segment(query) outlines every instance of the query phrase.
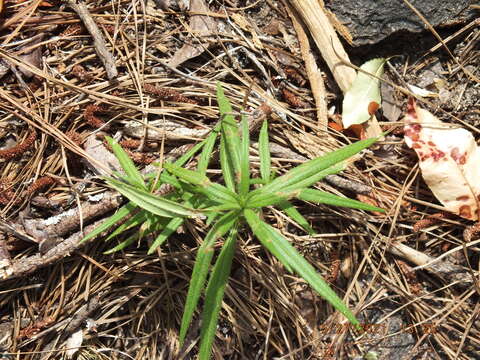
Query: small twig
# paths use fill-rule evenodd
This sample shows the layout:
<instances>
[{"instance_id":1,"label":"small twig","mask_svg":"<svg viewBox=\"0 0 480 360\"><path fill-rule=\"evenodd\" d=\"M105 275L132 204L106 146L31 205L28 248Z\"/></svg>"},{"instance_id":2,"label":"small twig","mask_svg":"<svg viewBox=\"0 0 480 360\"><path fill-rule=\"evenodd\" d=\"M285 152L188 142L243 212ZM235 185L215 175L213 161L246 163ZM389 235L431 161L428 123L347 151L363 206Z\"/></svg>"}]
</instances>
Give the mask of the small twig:
<instances>
[{"instance_id":1,"label":"small twig","mask_svg":"<svg viewBox=\"0 0 480 360\"><path fill-rule=\"evenodd\" d=\"M315 0L292 0L290 2L302 18L309 30L322 56L332 73L339 88L344 92L348 91L356 76L355 71L344 64L341 58L348 59L348 56L345 50L327 16L324 9L319 1Z\"/></svg>"},{"instance_id":2,"label":"small twig","mask_svg":"<svg viewBox=\"0 0 480 360\"><path fill-rule=\"evenodd\" d=\"M102 34L100 30L95 22L92 17L86 6L83 2L74 0L68 0L68 4L78 15L93 38L94 40L94 46L101 60L105 67L108 79L111 80L115 79L118 75L113 56L106 47L106 43Z\"/></svg>"}]
</instances>

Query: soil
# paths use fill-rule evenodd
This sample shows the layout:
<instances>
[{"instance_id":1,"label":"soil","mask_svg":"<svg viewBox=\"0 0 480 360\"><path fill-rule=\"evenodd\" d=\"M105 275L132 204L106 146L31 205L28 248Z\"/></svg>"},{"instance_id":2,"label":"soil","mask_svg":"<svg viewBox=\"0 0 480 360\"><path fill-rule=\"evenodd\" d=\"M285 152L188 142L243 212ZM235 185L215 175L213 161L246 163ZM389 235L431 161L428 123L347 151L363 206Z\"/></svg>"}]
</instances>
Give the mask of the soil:
<instances>
[{"instance_id":1,"label":"soil","mask_svg":"<svg viewBox=\"0 0 480 360\"><path fill-rule=\"evenodd\" d=\"M152 255L146 253L156 234L148 235L112 255L104 253L140 230L137 226L106 242L107 231L86 243L79 242L127 201L107 186L102 177L121 169L104 136L114 136L144 173L158 169L151 163L179 157L209 131L220 118L214 88L219 80L236 113L246 111L252 123L252 141L258 141L258 119L268 118L274 168L281 173L302 162L358 140L358 133L338 130L343 95L311 37L309 43L325 84L329 126L326 130L321 127L298 38L291 21L289 2L236 0L206 2L199 0L185 1L83 1L98 27L100 38L115 61L110 65L77 12L62 1L4 1L0 17L0 227L0 357L15 359L194 359L197 353L200 321L197 313L183 349L179 347L179 328L195 256L208 228L201 220L189 222ZM476 237L464 239L464 230L474 223L454 215L431 221L424 228L417 223L444 209L423 180L414 151L406 146L402 131L408 96L398 89L410 84L432 92L432 96L418 103L447 123L468 129L479 140L480 104L480 30L477 20L463 20L437 32L449 48L447 52L432 32L383 34L372 44L355 47L342 40L351 62L357 66L372 58L389 57L383 78L396 86L382 84L382 107L376 114L383 131L391 131L382 142L361 154L345 171L318 184L318 189L372 203L387 210L385 214L299 202L294 204L318 233L310 236L274 208L262 214L267 222L278 229L335 289L365 326L366 334L358 333L300 278L288 272L246 229L242 230L222 308L213 351L214 359L474 359L479 353L478 291L479 257ZM453 250L434 266L417 269L419 257L435 258ZM212 167L219 170L218 161L212 159ZM258 173L258 164L252 161L253 172ZM65 349L78 346L72 355ZM211 178L220 179L215 169Z\"/></svg>"}]
</instances>

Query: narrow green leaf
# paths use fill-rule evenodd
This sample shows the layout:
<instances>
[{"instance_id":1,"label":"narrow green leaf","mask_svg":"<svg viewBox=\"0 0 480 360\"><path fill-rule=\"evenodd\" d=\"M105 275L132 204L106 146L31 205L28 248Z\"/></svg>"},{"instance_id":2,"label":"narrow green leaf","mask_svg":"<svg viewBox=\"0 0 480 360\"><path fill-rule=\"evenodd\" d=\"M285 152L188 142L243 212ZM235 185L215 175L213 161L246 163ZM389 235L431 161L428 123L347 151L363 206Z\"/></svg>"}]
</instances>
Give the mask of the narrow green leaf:
<instances>
[{"instance_id":1,"label":"narrow green leaf","mask_svg":"<svg viewBox=\"0 0 480 360\"><path fill-rule=\"evenodd\" d=\"M248 192L250 185L250 174L249 151L250 142L248 121L246 116L242 114L241 126L242 134L241 143L240 160L241 172L240 176L239 193L241 197L245 196Z\"/></svg>"},{"instance_id":2,"label":"narrow green leaf","mask_svg":"<svg viewBox=\"0 0 480 360\"><path fill-rule=\"evenodd\" d=\"M266 183L270 182L271 176L271 156L269 146L268 127L268 123L266 119L262 125L259 135L259 146L260 168L260 172L262 180Z\"/></svg>"},{"instance_id":3,"label":"narrow green leaf","mask_svg":"<svg viewBox=\"0 0 480 360\"><path fill-rule=\"evenodd\" d=\"M124 249L133 243L139 238L139 234L138 233L129 237L125 240L120 243L116 246L104 252L103 254L107 254L106 255L115 253Z\"/></svg>"},{"instance_id":4,"label":"narrow green leaf","mask_svg":"<svg viewBox=\"0 0 480 360\"><path fill-rule=\"evenodd\" d=\"M174 164L178 166L182 166L186 164L205 144L207 140L208 139L205 139L200 142L196 144L189 150L183 155L175 161L174 160Z\"/></svg>"},{"instance_id":5,"label":"narrow green leaf","mask_svg":"<svg viewBox=\"0 0 480 360\"><path fill-rule=\"evenodd\" d=\"M223 136L221 136L220 143L220 163L224 180L226 186L230 191L235 192L235 177L233 169L233 165L231 163L231 159L227 155L228 149L227 151L225 140Z\"/></svg>"},{"instance_id":6,"label":"narrow green leaf","mask_svg":"<svg viewBox=\"0 0 480 360\"><path fill-rule=\"evenodd\" d=\"M174 175L178 177L182 180L195 185L199 185L203 186L212 184L210 180L207 176L196 171L189 170L179 166L173 164L165 163L164 168Z\"/></svg>"},{"instance_id":7,"label":"narrow green leaf","mask_svg":"<svg viewBox=\"0 0 480 360\"><path fill-rule=\"evenodd\" d=\"M220 212L233 210L237 210L241 209L241 206L237 203L231 204L233 203L222 203L224 204L209 206L204 208L200 207L197 209L203 212L204 213L209 214L213 212Z\"/></svg>"},{"instance_id":8,"label":"narrow green leaf","mask_svg":"<svg viewBox=\"0 0 480 360\"><path fill-rule=\"evenodd\" d=\"M146 186L142 177L142 176L135 166L133 162L128 155L123 149L115 140L108 136L105 136L106 140L111 147L114 153L128 178L130 183L134 185L138 186L146 191Z\"/></svg>"},{"instance_id":9,"label":"narrow green leaf","mask_svg":"<svg viewBox=\"0 0 480 360\"><path fill-rule=\"evenodd\" d=\"M294 221L304 229L311 235L315 234L315 232L308 222L295 207L295 206L288 201L283 201L277 204L277 206L283 211Z\"/></svg>"},{"instance_id":10,"label":"narrow green leaf","mask_svg":"<svg viewBox=\"0 0 480 360\"><path fill-rule=\"evenodd\" d=\"M221 117L221 124L222 136L225 140L226 150L226 157L230 158L234 173L235 173L236 183L239 184L240 180L241 167L240 164L240 153L241 141L238 129L238 126L232 113L232 108L229 100L225 97L223 89L218 81L217 86L217 100L219 104L219 108Z\"/></svg>"},{"instance_id":11,"label":"narrow green leaf","mask_svg":"<svg viewBox=\"0 0 480 360\"><path fill-rule=\"evenodd\" d=\"M268 181L266 181L260 178L251 178L250 180L250 184L253 185L264 185L268 183Z\"/></svg>"},{"instance_id":12,"label":"narrow green leaf","mask_svg":"<svg viewBox=\"0 0 480 360\"><path fill-rule=\"evenodd\" d=\"M360 201L342 197L326 192L314 189L304 189L299 192L297 198L302 200L317 203L321 203L331 205L351 208L372 211L385 212L385 210L369 204L364 203Z\"/></svg>"},{"instance_id":13,"label":"narrow green leaf","mask_svg":"<svg viewBox=\"0 0 480 360\"><path fill-rule=\"evenodd\" d=\"M219 122L205 140L205 144L202 150L199 161L198 160L197 170L199 173L205 175L209 163L211 159L214 146L221 128L221 122Z\"/></svg>"},{"instance_id":14,"label":"narrow green leaf","mask_svg":"<svg viewBox=\"0 0 480 360\"><path fill-rule=\"evenodd\" d=\"M181 205L175 202L166 199L160 196L154 195L148 192L134 187L117 180L110 178L106 180L108 184L137 205L148 211L160 216L168 217L189 216L198 216L198 213L194 210Z\"/></svg>"},{"instance_id":15,"label":"narrow green leaf","mask_svg":"<svg viewBox=\"0 0 480 360\"><path fill-rule=\"evenodd\" d=\"M251 192L246 198L245 207L250 209L276 205L284 201L297 196L298 192L299 191L283 192L278 191L274 193L269 192L265 190L265 187L256 190Z\"/></svg>"},{"instance_id":16,"label":"narrow green leaf","mask_svg":"<svg viewBox=\"0 0 480 360\"><path fill-rule=\"evenodd\" d=\"M206 213L207 218L205 222L206 226L208 226L208 227L212 224L214 220L218 218L221 214L220 212L208 212L210 213Z\"/></svg>"},{"instance_id":17,"label":"narrow green leaf","mask_svg":"<svg viewBox=\"0 0 480 360\"><path fill-rule=\"evenodd\" d=\"M230 102L224 93L223 87L222 87L220 82L217 82L217 91L216 95L219 107L219 111L221 115L231 115L233 111Z\"/></svg>"},{"instance_id":18,"label":"narrow green leaf","mask_svg":"<svg viewBox=\"0 0 480 360\"><path fill-rule=\"evenodd\" d=\"M297 191L301 189L308 188L324 178L329 175L336 174L344 170L347 165L346 160L342 162L338 163L318 172L310 177L297 182L294 184L283 189L283 191L289 192L293 191Z\"/></svg>"},{"instance_id":19,"label":"narrow green leaf","mask_svg":"<svg viewBox=\"0 0 480 360\"><path fill-rule=\"evenodd\" d=\"M212 270L212 273L207 286L206 291L204 307L202 315L202 324L200 336L199 360L209 360L212 346L214 340L220 311L224 294L225 288L227 284L235 251L235 247L237 235L237 224L230 231L228 236L217 260Z\"/></svg>"},{"instance_id":20,"label":"narrow green leaf","mask_svg":"<svg viewBox=\"0 0 480 360\"><path fill-rule=\"evenodd\" d=\"M296 184L311 177L316 175L320 172L347 159L357 153L371 145L378 139L376 138L367 139L359 141L327 154L321 157L310 160L296 167L285 174L277 178L265 186L264 190L268 192L273 192L284 189L287 187L291 187L296 186Z\"/></svg>"},{"instance_id":21,"label":"narrow green leaf","mask_svg":"<svg viewBox=\"0 0 480 360\"><path fill-rule=\"evenodd\" d=\"M138 207L131 202L129 202L118 210L118 211L91 232L84 237L80 242L83 242L95 237L110 228L114 225L119 221L134 211Z\"/></svg>"},{"instance_id":22,"label":"narrow green leaf","mask_svg":"<svg viewBox=\"0 0 480 360\"><path fill-rule=\"evenodd\" d=\"M278 258L283 264L291 267L299 275L321 296L327 300L330 304L344 315L350 322L358 327L360 326L358 321L353 314L337 295L317 272L295 248L277 231L269 225L261 221L259 217L251 210L244 210L246 220L263 245L276 256L280 255Z\"/></svg>"},{"instance_id":23,"label":"narrow green leaf","mask_svg":"<svg viewBox=\"0 0 480 360\"><path fill-rule=\"evenodd\" d=\"M238 218L239 214L238 212L229 212L222 216L213 226L207 234L201 247L199 248L193 270L188 291L181 324L180 335L180 346L183 346L183 343L193 316L194 311L197 306L201 293L204 288L206 278L214 252L214 248L213 248L215 241L229 231L232 227L234 223Z\"/></svg>"},{"instance_id":24,"label":"narrow green leaf","mask_svg":"<svg viewBox=\"0 0 480 360\"><path fill-rule=\"evenodd\" d=\"M165 168L174 175L187 182L196 185L196 191L201 192L207 196L213 201L234 204L238 203L238 195L227 188L219 184L211 182L209 178L197 172L182 168L172 164L165 164ZM194 190L190 187L186 186L186 188L193 192Z\"/></svg>"},{"instance_id":25,"label":"narrow green leaf","mask_svg":"<svg viewBox=\"0 0 480 360\"><path fill-rule=\"evenodd\" d=\"M375 75L376 77L371 76L362 72L358 73L350 88L345 94L342 109L342 122L345 129L354 124L360 124L367 121L373 116L371 109L372 105L375 110L381 105L380 81L377 77L382 77L384 70L384 65L386 60L382 58L375 58L361 65L361 69L368 73Z\"/></svg>"},{"instance_id":26,"label":"narrow green leaf","mask_svg":"<svg viewBox=\"0 0 480 360\"><path fill-rule=\"evenodd\" d=\"M115 229L115 231L110 234L104 241L109 241L123 232L131 228L132 227L137 226L143 223L146 219L146 211L142 209L138 213L134 215L129 219L125 222Z\"/></svg>"},{"instance_id":27,"label":"narrow green leaf","mask_svg":"<svg viewBox=\"0 0 480 360\"><path fill-rule=\"evenodd\" d=\"M183 224L184 220L184 218L177 217L179 218L174 218L170 220L170 221L163 230L158 236L149 248L147 255L148 254L149 255L155 252L155 250L165 242L168 238L172 234Z\"/></svg>"},{"instance_id":28,"label":"narrow green leaf","mask_svg":"<svg viewBox=\"0 0 480 360\"><path fill-rule=\"evenodd\" d=\"M268 240L269 234L263 226L263 223L257 214L253 210L249 209L245 209L243 212L244 217L251 229L254 235L261 241L261 239L265 239L265 241L271 241ZM284 266L288 272L293 273L293 269L289 262L289 258L285 257L283 253L276 250L276 248L268 247L264 245Z\"/></svg>"}]
</instances>

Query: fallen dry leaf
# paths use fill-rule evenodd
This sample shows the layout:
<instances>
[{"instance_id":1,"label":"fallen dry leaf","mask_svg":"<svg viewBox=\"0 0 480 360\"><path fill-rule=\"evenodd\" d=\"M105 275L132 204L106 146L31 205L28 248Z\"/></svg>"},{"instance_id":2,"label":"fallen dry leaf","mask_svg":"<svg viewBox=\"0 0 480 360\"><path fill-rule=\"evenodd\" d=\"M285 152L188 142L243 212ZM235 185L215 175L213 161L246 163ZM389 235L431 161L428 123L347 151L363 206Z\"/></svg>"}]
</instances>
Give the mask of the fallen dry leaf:
<instances>
[{"instance_id":1,"label":"fallen dry leaf","mask_svg":"<svg viewBox=\"0 0 480 360\"><path fill-rule=\"evenodd\" d=\"M451 128L426 110L419 108L412 97L408 102L407 114L405 118L406 125L404 129L406 144L415 150L419 158L419 163L423 178L435 196L449 211L469 220L478 220L479 216L480 184L480 152L473 136L469 131L461 128Z\"/></svg>"},{"instance_id":2,"label":"fallen dry leaf","mask_svg":"<svg viewBox=\"0 0 480 360\"><path fill-rule=\"evenodd\" d=\"M216 29L216 23L214 19L205 15L191 15L189 26L190 27L189 31L193 32L196 38L212 34ZM173 56L168 63L171 67L176 67L182 63L203 53L207 45L204 43L194 43L196 44L186 43ZM190 5L190 12L195 13L209 13L209 8L203 0L191 0ZM190 42L197 42L197 39L191 39Z\"/></svg>"},{"instance_id":3,"label":"fallen dry leaf","mask_svg":"<svg viewBox=\"0 0 480 360\"><path fill-rule=\"evenodd\" d=\"M384 70L385 59L381 58L376 58L365 63L360 67L365 72L358 72L353 84L345 94L343 102L342 120L344 129L348 129L351 125L364 123L371 119L375 112L379 107L381 103L380 82L378 78L382 77ZM377 77L373 77L367 74L372 74Z\"/></svg>"},{"instance_id":4,"label":"fallen dry leaf","mask_svg":"<svg viewBox=\"0 0 480 360\"><path fill-rule=\"evenodd\" d=\"M113 170L122 172L120 164L118 160L113 153L112 153L106 148L101 140L97 139L96 134L92 133L86 140L84 146L86 153L99 162L106 165ZM108 175L105 170L97 167L93 163L88 163L88 166L96 173L103 175Z\"/></svg>"}]
</instances>

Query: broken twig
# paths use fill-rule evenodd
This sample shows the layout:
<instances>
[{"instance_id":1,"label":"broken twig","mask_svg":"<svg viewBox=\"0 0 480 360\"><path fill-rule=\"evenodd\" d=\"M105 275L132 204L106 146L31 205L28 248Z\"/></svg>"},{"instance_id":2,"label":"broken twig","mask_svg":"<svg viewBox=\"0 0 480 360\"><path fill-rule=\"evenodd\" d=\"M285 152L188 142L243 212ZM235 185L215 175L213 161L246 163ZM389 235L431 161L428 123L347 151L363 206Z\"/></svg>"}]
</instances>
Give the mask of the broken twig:
<instances>
[{"instance_id":1,"label":"broken twig","mask_svg":"<svg viewBox=\"0 0 480 360\"><path fill-rule=\"evenodd\" d=\"M118 76L118 72L115 65L115 61L112 54L109 51L106 46L106 43L102 34L100 30L95 22L92 17L85 4L81 1L72 0L68 0L68 4L78 15L93 38L94 40L94 46L104 66L109 80L113 80Z\"/></svg>"}]
</instances>

